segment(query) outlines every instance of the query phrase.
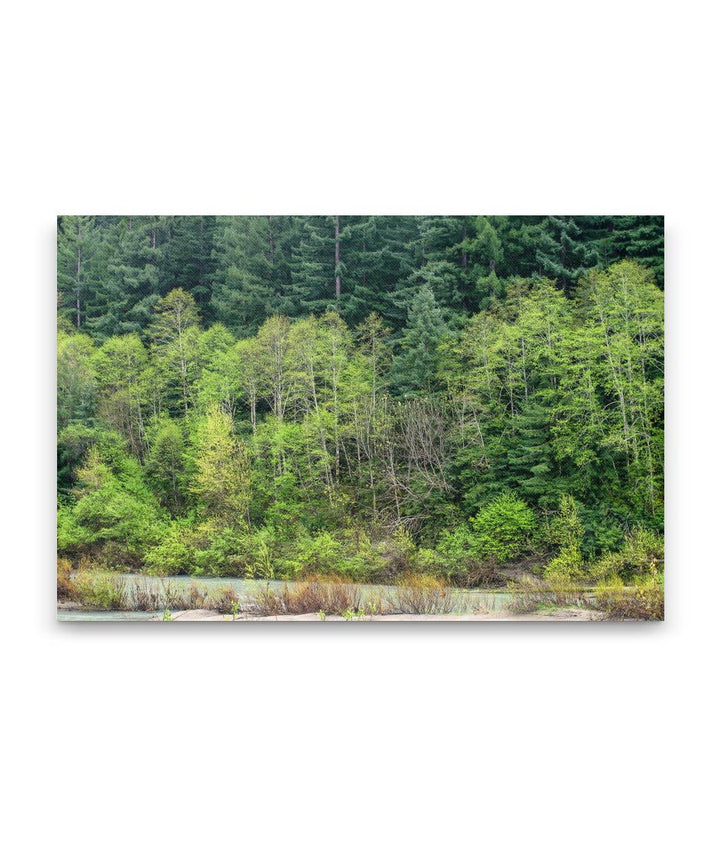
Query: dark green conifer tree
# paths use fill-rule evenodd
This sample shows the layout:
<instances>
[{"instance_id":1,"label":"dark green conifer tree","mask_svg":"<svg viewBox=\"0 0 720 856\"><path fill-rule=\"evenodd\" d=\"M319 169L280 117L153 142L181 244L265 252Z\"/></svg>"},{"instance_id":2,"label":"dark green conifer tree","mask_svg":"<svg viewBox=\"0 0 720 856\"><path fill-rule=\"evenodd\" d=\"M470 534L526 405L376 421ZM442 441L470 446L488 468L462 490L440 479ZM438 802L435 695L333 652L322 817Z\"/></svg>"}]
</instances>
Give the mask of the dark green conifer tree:
<instances>
[{"instance_id":1,"label":"dark green conifer tree","mask_svg":"<svg viewBox=\"0 0 720 856\"><path fill-rule=\"evenodd\" d=\"M163 251L153 231L157 226L157 218L144 218L122 217L106 230L105 250L107 261L102 282L95 291L91 305L88 309L88 326L98 340L103 341L113 335L144 331L153 317L153 309L160 296L160 273Z\"/></svg>"},{"instance_id":2,"label":"dark green conifer tree","mask_svg":"<svg viewBox=\"0 0 720 856\"><path fill-rule=\"evenodd\" d=\"M578 279L586 274L588 270L598 264L599 258L595 247L583 242L581 230L572 218L551 216L543 222L539 237L536 255L540 275L556 280L557 284L565 293L569 293L577 283Z\"/></svg>"},{"instance_id":3,"label":"dark green conifer tree","mask_svg":"<svg viewBox=\"0 0 720 856\"><path fill-rule=\"evenodd\" d=\"M75 327L81 328L86 320L88 300L92 300L92 296L99 286L102 276L102 257L99 234L95 226L94 218L82 216L60 216L57 225L57 268L58 312L60 316L69 319Z\"/></svg>"},{"instance_id":4,"label":"dark green conifer tree","mask_svg":"<svg viewBox=\"0 0 720 856\"><path fill-rule=\"evenodd\" d=\"M438 346L448 331L442 313L429 286L424 283L417 292L410 306L407 327L404 329L393 365L393 378L394 386L402 396L409 397L422 392L427 393L432 391L439 360Z\"/></svg>"}]
</instances>

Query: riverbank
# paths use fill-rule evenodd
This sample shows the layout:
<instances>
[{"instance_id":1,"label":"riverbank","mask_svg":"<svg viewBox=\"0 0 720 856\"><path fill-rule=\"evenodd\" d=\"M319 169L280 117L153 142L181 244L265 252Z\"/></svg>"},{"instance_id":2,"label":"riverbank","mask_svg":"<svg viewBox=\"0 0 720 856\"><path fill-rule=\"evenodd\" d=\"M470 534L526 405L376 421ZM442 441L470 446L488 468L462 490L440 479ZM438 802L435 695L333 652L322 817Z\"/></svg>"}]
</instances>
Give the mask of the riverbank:
<instances>
[{"instance_id":1,"label":"riverbank","mask_svg":"<svg viewBox=\"0 0 720 856\"><path fill-rule=\"evenodd\" d=\"M216 622L249 622L284 621L319 622L376 621L446 621L459 622L496 621L534 622L573 621L594 621L603 620L607 617L597 610L578 608L561 608L526 614L517 614L505 611L458 614L411 614L407 613L376 615L355 614L351 615L325 615L321 613L312 613L259 616L240 614L235 616L208 609L196 609L173 611L163 613L113 612L97 612L78 609L74 604L58 607L58 621L131 621Z\"/></svg>"},{"instance_id":2,"label":"riverbank","mask_svg":"<svg viewBox=\"0 0 720 856\"><path fill-rule=\"evenodd\" d=\"M371 621L375 622L404 621L434 622L441 621L461 622L498 621L534 622L541 621L585 621L604 620L605 616L596 610L578 609L559 609L552 612L536 613L521 615L505 612L499 612L479 614L402 614L355 616L349 619L342 616L320 616L316 613L254 617L250 616L238 616L236 620L231 616L208 610L189 610L172 614L170 620L180 621L292 621L313 622ZM163 621L163 616L155 616L150 621Z\"/></svg>"}]
</instances>

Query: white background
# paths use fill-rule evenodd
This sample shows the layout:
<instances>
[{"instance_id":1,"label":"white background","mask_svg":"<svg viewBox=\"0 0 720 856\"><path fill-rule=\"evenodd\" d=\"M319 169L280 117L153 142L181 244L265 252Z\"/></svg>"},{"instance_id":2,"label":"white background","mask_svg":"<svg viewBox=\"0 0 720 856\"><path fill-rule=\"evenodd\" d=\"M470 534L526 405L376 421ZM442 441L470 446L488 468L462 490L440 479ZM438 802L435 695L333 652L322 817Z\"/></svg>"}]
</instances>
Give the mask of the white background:
<instances>
[{"instance_id":1,"label":"white background","mask_svg":"<svg viewBox=\"0 0 720 856\"><path fill-rule=\"evenodd\" d=\"M0 590L4 690L2 840L8 853L118 854L231 852L252 853L708 853L716 843L717 711L717 438L718 236L717 33L708 4L699 2L411 2L237 3L95 2L17 3L5 10L2 38L2 397L3 584ZM664 625L579 625L57 626L54 621L54 216L59 213L665 213L667 218L668 448L668 618Z\"/></svg>"}]
</instances>

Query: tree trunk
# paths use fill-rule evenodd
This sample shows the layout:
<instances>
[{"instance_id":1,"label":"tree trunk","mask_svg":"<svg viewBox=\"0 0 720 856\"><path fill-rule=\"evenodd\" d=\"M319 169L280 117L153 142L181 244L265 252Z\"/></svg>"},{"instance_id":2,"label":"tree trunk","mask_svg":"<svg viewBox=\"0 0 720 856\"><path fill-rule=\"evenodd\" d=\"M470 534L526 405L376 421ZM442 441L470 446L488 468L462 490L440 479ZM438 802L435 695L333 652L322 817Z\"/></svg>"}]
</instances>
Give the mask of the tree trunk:
<instances>
[{"instance_id":1,"label":"tree trunk","mask_svg":"<svg viewBox=\"0 0 720 856\"><path fill-rule=\"evenodd\" d=\"M341 293L340 260L340 229L339 216L334 216L335 242L335 294L336 300L339 300Z\"/></svg>"},{"instance_id":2,"label":"tree trunk","mask_svg":"<svg viewBox=\"0 0 720 856\"><path fill-rule=\"evenodd\" d=\"M81 314L80 279L82 259L81 237L82 237L80 221L78 219L77 244L76 282L76 318L77 328L81 328Z\"/></svg>"}]
</instances>

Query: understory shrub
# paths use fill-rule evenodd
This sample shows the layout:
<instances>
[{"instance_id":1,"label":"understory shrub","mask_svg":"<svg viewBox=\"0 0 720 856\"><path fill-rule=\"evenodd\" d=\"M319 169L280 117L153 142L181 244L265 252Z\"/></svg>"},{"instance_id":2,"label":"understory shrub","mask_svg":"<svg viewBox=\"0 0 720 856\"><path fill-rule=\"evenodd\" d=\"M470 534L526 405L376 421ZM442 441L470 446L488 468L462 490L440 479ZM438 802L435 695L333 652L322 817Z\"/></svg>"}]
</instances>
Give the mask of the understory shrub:
<instances>
[{"instance_id":1,"label":"understory shrub","mask_svg":"<svg viewBox=\"0 0 720 856\"><path fill-rule=\"evenodd\" d=\"M506 493L484 506L469 522L442 533L436 548L444 563L447 577L463 577L467 585L489 584L500 581L495 565L515 558L529 548L531 536L535 526L535 515L525 502L512 493Z\"/></svg>"},{"instance_id":2,"label":"understory shrub","mask_svg":"<svg viewBox=\"0 0 720 856\"><path fill-rule=\"evenodd\" d=\"M159 544L149 550L145 557L145 570L152 575L159 576L179 575L192 573L195 566L195 552L190 545L188 532L176 524L172 524L167 530L163 538Z\"/></svg>"},{"instance_id":3,"label":"understory shrub","mask_svg":"<svg viewBox=\"0 0 720 856\"><path fill-rule=\"evenodd\" d=\"M557 555L548 564L543 572L546 579L550 579L554 577L564 577L577 579L584 577L585 573L583 560L578 545L572 545L563 547Z\"/></svg>"},{"instance_id":4,"label":"understory shrub","mask_svg":"<svg viewBox=\"0 0 720 856\"><path fill-rule=\"evenodd\" d=\"M110 573L96 572L82 569L73 579L79 602L85 606L105 610L121 610L125 608L126 600L126 584L123 579Z\"/></svg>"},{"instance_id":5,"label":"understory shrub","mask_svg":"<svg viewBox=\"0 0 720 856\"><path fill-rule=\"evenodd\" d=\"M213 522L200 524L193 532L190 541L194 554L194 565L192 574L222 577L252 577L264 575L274 576L273 564L264 533L251 533L244 529L236 529L226 526L222 527Z\"/></svg>"},{"instance_id":6,"label":"understory shrub","mask_svg":"<svg viewBox=\"0 0 720 856\"><path fill-rule=\"evenodd\" d=\"M630 585L626 585L618 575L600 582L595 593L597 606L605 612L610 619L664 620L664 579L662 574L656 573L635 577Z\"/></svg>"},{"instance_id":7,"label":"understory shrub","mask_svg":"<svg viewBox=\"0 0 720 856\"><path fill-rule=\"evenodd\" d=\"M621 550L604 556L593 565L591 569L592 576L599 580L618 577L625 581L629 581L634 577L648 574L655 575L662 572L664 564L664 542L662 536L642 527L633 530L626 536L625 541Z\"/></svg>"}]
</instances>

